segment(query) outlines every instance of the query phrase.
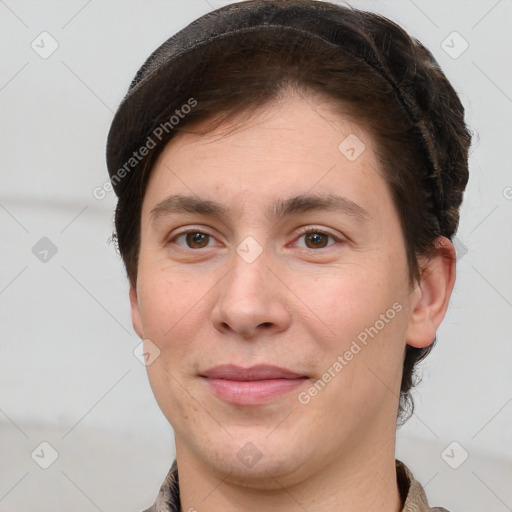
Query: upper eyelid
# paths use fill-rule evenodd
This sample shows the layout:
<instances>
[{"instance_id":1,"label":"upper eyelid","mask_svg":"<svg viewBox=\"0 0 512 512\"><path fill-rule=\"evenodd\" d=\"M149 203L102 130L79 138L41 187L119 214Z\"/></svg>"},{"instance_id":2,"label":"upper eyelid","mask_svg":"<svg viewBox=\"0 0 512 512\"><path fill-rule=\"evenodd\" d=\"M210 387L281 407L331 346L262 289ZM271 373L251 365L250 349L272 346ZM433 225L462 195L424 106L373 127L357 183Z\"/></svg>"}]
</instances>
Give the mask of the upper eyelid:
<instances>
[{"instance_id":1,"label":"upper eyelid","mask_svg":"<svg viewBox=\"0 0 512 512\"><path fill-rule=\"evenodd\" d=\"M215 237L208 229L196 227L197 228L193 227L191 228L187 228L182 230L175 233L174 232L168 235L166 238L169 241L174 239L180 236L190 233L200 233L205 234L212 237Z\"/></svg>"},{"instance_id":2,"label":"upper eyelid","mask_svg":"<svg viewBox=\"0 0 512 512\"><path fill-rule=\"evenodd\" d=\"M312 226L305 226L300 228L296 234L302 235L312 231L323 233L335 237L340 237L340 235L333 233L328 229L320 226L310 225ZM206 234L213 237L215 236L206 228L200 227L194 227L190 228L187 228L182 231L177 232L169 235L168 238L174 238L181 235L196 232Z\"/></svg>"},{"instance_id":3,"label":"upper eyelid","mask_svg":"<svg viewBox=\"0 0 512 512\"><path fill-rule=\"evenodd\" d=\"M300 227L298 231L299 232L295 233L301 236L309 232L317 232L325 234L333 237L339 239L343 236L333 233L330 229L324 228L320 226L310 225L312 226L305 226L301 228Z\"/></svg>"}]
</instances>

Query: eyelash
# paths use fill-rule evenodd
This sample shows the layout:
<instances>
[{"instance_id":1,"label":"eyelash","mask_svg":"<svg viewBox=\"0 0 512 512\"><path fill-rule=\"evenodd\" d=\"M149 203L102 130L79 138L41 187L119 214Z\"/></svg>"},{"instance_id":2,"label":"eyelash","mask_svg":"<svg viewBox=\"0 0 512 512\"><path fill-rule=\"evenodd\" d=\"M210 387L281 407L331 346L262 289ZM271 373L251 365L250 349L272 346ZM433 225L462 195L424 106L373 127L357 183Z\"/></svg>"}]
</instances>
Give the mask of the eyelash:
<instances>
[{"instance_id":1,"label":"eyelash","mask_svg":"<svg viewBox=\"0 0 512 512\"><path fill-rule=\"evenodd\" d=\"M309 226L299 230L297 234L297 240L303 236L309 234L320 234L331 238L336 242L325 247L321 247L317 249L313 248L303 247L301 248L304 249L309 250L317 252L321 249L326 249L338 243L342 243L345 241L340 238L336 236L331 233L319 228L317 228L314 226ZM176 240L181 237L191 233L198 234L202 234L212 238L216 238L213 235L200 229L190 229L178 233L168 240L168 243L176 243ZM189 248L179 247L184 250L198 251L202 249L207 249L208 247L201 248L197 249Z\"/></svg>"}]
</instances>

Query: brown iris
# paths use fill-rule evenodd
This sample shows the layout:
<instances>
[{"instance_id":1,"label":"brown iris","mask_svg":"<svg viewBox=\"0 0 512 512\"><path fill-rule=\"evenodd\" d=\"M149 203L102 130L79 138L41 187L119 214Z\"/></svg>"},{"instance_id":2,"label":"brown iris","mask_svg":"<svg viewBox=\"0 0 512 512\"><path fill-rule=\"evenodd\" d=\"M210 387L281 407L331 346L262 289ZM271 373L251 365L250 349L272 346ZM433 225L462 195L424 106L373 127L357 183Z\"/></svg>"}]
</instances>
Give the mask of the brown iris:
<instances>
[{"instance_id":1,"label":"brown iris","mask_svg":"<svg viewBox=\"0 0 512 512\"><path fill-rule=\"evenodd\" d=\"M198 232L191 232L186 234L186 241L190 248L202 248L207 246L209 235L204 233ZM205 242L206 240L206 245L200 245Z\"/></svg>"},{"instance_id":2,"label":"brown iris","mask_svg":"<svg viewBox=\"0 0 512 512\"><path fill-rule=\"evenodd\" d=\"M313 248L322 248L327 246L328 235L324 233L316 232L310 232L312 233L307 233L305 236L306 242L306 246L310 241L313 245L312 249ZM322 244L322 237L324 238L325 244Z\"/></svg>"}]
</instances>

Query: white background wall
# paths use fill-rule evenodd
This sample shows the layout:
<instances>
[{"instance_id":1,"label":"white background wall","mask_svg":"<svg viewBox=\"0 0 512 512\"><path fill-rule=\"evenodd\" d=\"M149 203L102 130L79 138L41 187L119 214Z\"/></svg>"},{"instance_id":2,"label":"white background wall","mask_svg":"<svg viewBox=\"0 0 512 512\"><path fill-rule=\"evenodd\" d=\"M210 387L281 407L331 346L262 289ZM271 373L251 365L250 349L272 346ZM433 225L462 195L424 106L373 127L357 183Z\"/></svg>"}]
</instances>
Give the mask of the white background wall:
<instances>
[{"instance_id":1,"label":"white background wall","mask_svg":"<svg viewBox=\"0 0 512 512\"><path fill-rule=\"evenodd\" d=\"M106 136L114 112L138 67L159 44L196 18L226 3L217 0L45 2L5 0L0 2L0 173L0 217L2 249L0 255L0 511L138 511L152 502L173 458L172 432L156 405L142 364L131 353L139 341L131 328L124 270L108 238L112 229L113 193L98 201L91 192L107 180L104 152ZM512 5L511 1L426 1L352 1L353 6L380 12L398 22L430 48L461 96L470 125L476 133L471 156L471 176L463 206L458 236L459 252L457 285L436 347L424 366L422 384L418 387L415 416L399 431L398 456L408 464L425 487L432 503L463 512L512 510L512 310L511 233L512 205L511 140L512 86L510 62ZM30 454L44 440L58 452L58 459L46 471L36 464ZM44 60L30 46L45 30L59 43L56 51ZM455 30L470 46L456 59L448 55L441 44ZM31 250L45 236L58 248L55 255L42 263ZM451 458L460 463L465 450L470 456L457 470L449 466L440 454L453 440L457 442ZM40 462L50 461L52 450L45 446L36 450ZM464 42L452 36L447 42L457 54Z\"/></svg>"}]
</instances>

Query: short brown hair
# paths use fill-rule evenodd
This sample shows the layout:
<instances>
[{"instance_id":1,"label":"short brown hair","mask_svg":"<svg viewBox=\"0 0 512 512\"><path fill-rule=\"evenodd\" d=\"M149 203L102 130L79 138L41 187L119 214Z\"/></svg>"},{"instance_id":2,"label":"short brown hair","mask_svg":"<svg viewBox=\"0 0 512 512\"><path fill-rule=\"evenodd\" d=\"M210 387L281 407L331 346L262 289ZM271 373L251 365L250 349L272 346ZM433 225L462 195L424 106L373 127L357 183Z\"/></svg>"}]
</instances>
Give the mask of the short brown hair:
<instances>
[{"instance_id":1,"label":"short brown hair","mask_svg":"<svg viewBox=\"0 0 512 512\"><path fill-rule=\"evenodd\" d=\"M314 94L326 99L343 116L360 124L373 136L382 172L391 192L404 235L411 285L421 276L417 257L432 255L437 237L442 236L452 239L458 226L460 205L468 178L468 153L471 137L464 120L464 109L455 91L428 50L396 24L377 14L337 6L343 23L371 48L386 74L337 47L297 35L255 32L245 34L243 40L223 39L189 53L172 90L168 106L155 121L155 127L168 120L175 110L194 97L198 104L165 135L133 172L129 183L120 195L115 214L116 239L131 284L136 284L140 234L141 208L150 173L161 151L177 132L186 132L196 121L211 120L208 132L229 119L247 118L258 109L269 106L289 90L305 95ZM435 343L435 338L429 347L421 349L407 346L404 360L398 421L403 422L414 412L410 391L414 384L414 368L430 351Z\"/></svg>"}]
</instances>

